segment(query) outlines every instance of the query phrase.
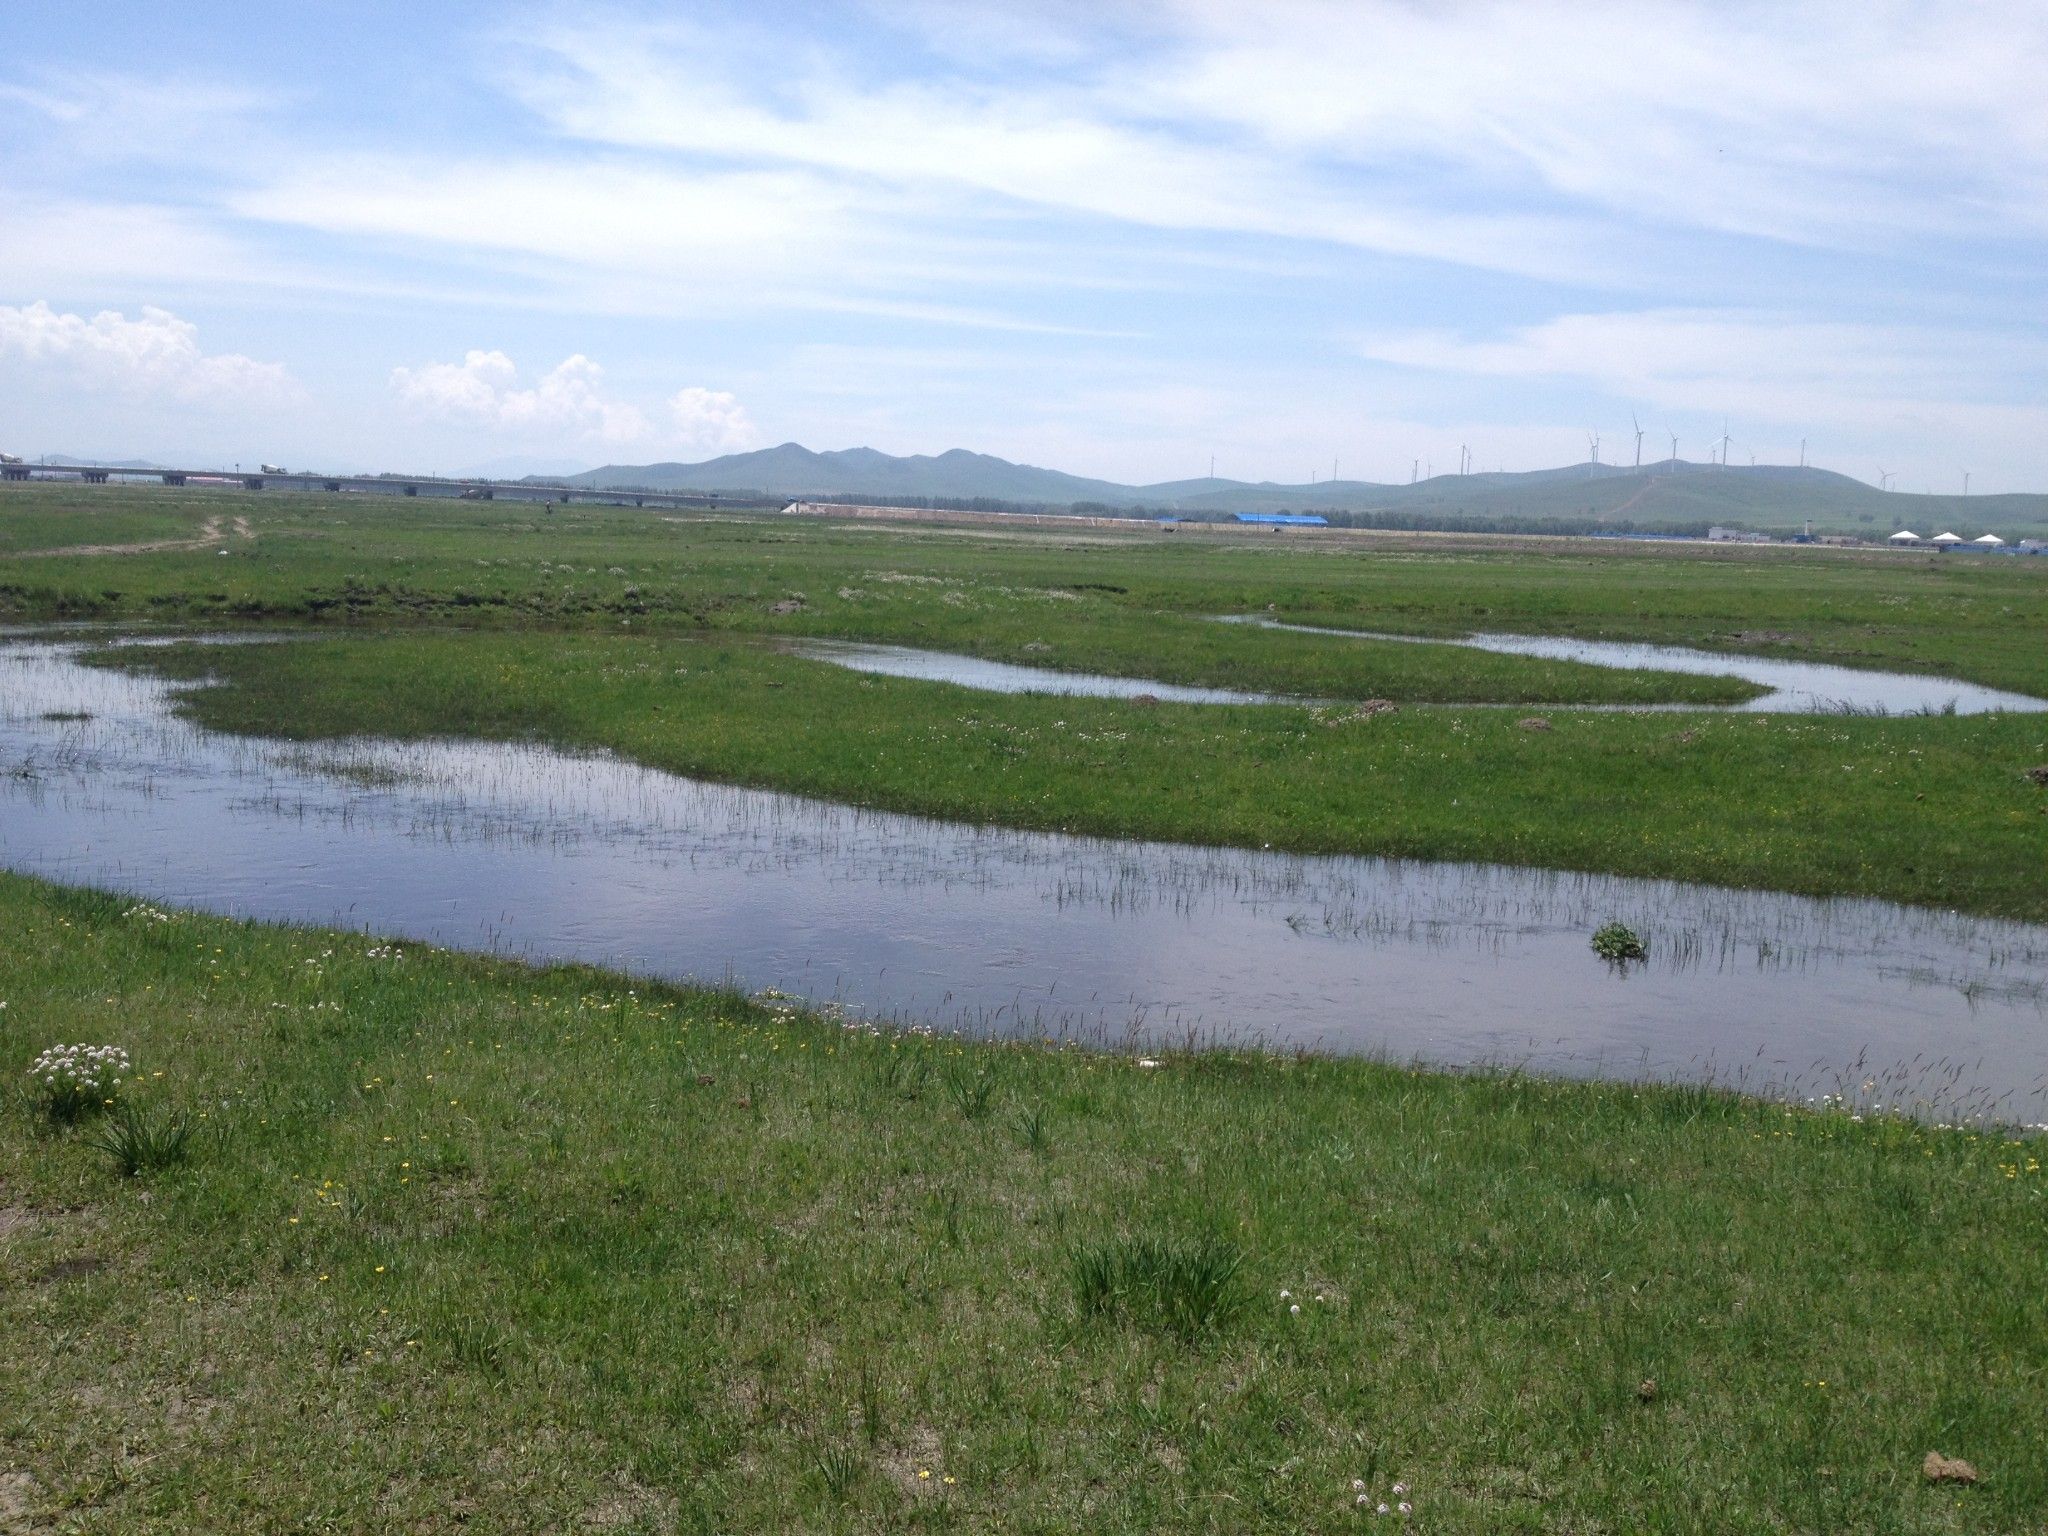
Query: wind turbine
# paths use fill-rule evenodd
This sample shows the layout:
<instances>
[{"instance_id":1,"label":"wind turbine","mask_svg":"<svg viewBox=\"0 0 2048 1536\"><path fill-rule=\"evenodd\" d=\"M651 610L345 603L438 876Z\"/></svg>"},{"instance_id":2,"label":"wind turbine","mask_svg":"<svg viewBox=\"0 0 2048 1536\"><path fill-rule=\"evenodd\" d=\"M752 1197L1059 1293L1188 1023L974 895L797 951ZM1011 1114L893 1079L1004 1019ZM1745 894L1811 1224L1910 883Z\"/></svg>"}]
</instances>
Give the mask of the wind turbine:
<instances>
[{"instance_id":1,"label":"wind turbine","mask_svg":"<svg viewBox=\"0 0 2048 1536\"><path fill-rule=\"evenodd\" d=\"M1799 468L1804 469L1807 465L1807 439L1802 437L1800 447L1800 455Z\"/></svg>"},{"instance_id":2,"label":"wind turbine","mask_svg":"<svg viewBox=\"0 0 2048 1536\"><path fill-rule=\"evenodd\" d=\"M1880 477L1880 489L1881 493L1889 491L1890 487L1889 483L1893 476L1879 465L1878 470Z\"/></svg>"},{"instance_id":3,"label":"wind turbine","mask_svg":"<svg viewBox=\"0 0 2048 1536\"><path fill-rule=\"evenodd\" d=\"M1720 442L1721 450L1720 463L1723 468L1727 467L1728 460L1727 455L1731 440L1728 435L1727 430L1728 422L1724 416L1724 430Z\"/></svg>"},{"instance_id":4,"label":"wind turbine","mask_svg":"<svg viewBox=\"0 0 2048 1536\"><path fill-rule=\"evenodd\" d=\"M1969 494L1969 485L1971 476L1969 471L1963 470L1963 494L1966 499Z\"/></svg>"},{"instance_id":5,"label":"wind turbine","mask_svg":"<svg viewBox=\"0 0 2048 1536\"><path fill-rule=\"evenodd\" d=\"M1589 430L1588 436L1589 448L1589 464L1594 465L1599 465L1600 438Z\"/></svg>"},{"instance_id":6,"label":"wind turbine","mask_svg":"<svg viewBox=\"0 0 2048 1536\"><path fill-rule=\"evenodd\" d=\"M1644 433L1636 416L1632 414L1632 423L1635 435L1635 469L1640 470L1641 466L1641 456Z\"/></svg>"},{"instance_id":7,"label":"wind turbine","mask_svg":"<svg viewBox=\"0 0 2048 1536\"><path fill-rule=\"evenodd\" d=\"M1679 439L1676 433L1669 433L1671 441L1671 461L1674 466L1678 463L1678 457Z\"/></svg>"}]
</instances>

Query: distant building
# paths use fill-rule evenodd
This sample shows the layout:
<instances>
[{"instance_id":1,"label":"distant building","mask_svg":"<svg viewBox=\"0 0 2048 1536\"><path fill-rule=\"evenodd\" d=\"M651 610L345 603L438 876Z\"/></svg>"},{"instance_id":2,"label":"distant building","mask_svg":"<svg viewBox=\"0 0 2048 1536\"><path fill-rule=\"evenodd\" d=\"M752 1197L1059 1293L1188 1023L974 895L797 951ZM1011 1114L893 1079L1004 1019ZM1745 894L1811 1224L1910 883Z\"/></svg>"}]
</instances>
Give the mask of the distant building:
<instances>
[{"instance_id":1,"label":"distant building","mask_svg":"<svg viewBox=\"0 0 2048 1536\"><path fill-rule=\"evenodd\" d=\"M1738 528L1713 526L1708 531L1708 540L1719 542L1739 542L1760 543L1769 542L1768 535Z\"/></svg>"},{"instance_id":2,"label":"distant building","mask_svg":"<svg viewBox=\"0 0 2048 1536\"><path fill-rule=\"evenodd\" d=\"M1320 515L1280 513L1240 513L1233 514L1234 520L1241 524L1276 526L1328 527L1327 519Z\"/></svg>"},{"instance_id":3,"label":"distant building","mask_svg":"<svg viewBox=\"0 0 2048 1536\"><path fill-rule=\"evenodd\" d=\"M1899 546L1906 546L1923 542L1920 536L1908 529L1901 529L1888 537L1887 543Z\"/></svg>"}]
</instances>

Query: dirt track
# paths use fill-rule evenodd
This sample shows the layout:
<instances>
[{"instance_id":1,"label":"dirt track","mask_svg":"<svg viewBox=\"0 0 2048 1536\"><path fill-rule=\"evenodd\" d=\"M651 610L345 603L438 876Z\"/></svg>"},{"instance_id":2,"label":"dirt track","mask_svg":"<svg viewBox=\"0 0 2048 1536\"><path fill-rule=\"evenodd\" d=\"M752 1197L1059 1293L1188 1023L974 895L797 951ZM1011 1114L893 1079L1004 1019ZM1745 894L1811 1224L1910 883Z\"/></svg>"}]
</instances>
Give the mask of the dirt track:
<instances>
[{"instance_id":1,"label":"dirt track","mask_svg":"<svg viewBox=\"0 0 2048 1536\"><path fill-rule=\"evenodd\" d=\"M226 542L230 535L224 524L229 520L214 514L202 524L199 534L193 538L161 540L124 544L76 545L17 552L9 558L115 555L202 549ZM252 540L256 535L245 517L237 515L232 520L232 535Z\"/></svg>"}]
</instances>

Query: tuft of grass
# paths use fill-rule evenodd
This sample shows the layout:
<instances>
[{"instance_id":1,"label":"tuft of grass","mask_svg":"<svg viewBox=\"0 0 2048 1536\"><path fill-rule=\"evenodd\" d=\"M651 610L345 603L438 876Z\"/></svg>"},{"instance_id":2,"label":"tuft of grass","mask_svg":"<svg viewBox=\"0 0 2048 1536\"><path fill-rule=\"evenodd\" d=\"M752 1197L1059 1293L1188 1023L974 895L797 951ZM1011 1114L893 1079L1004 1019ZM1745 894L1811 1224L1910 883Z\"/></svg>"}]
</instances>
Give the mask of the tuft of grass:
<instances>
[{"instance_id":1,"label":"tuft of grass","mask_svg":"<svg viewBox=\"0 0 2048 1536\"><path fill-rule=\"evenodd\" d=\"M844 1505L853 1501L866 1478L868 1462L860 1452L845 1446L832 1445L819 1448L812 1453L812 1465L828 1501L834 1505Z\"/></svg>"},{"instance_id":2,"label":"tuft of grass","mask_svg":"<svg viewBox=\"0 0 2048 1536\"><path fill-rule=\"evenodd\" d=\"M962 1117L971 1121L980 1121L988 1114L1000 1085L996 1074L986 1063L973 1067L958 1067L947 1075L946 1082L949 1096Z\"/></svg>"},{"instance_id":3,"label":"tuft of grass","mask_svg":"<svg viewBox=\"0 0 2048 1536\"><path fill-rule=\"evenodd\" d=\"M124 1178L182 1165L190 1159L195 1124L186 1111L161 1108L147 1108L123 1102L87 1140L89 1144L106 1154Z\"/></svg>"},{"instance_id":4,"label":"tuft of grass","mask_svg":"<svg viewBox=\"0 0 2048 1536\"><path fill-rule=\"evenodd\" d=\"M1243 1309L1246 1298L1239 1281L1243 1258L1236 1246L1216 1236L1170 1237L1120 1235L1081 1244L1071 1256L1071 1276L1075 1300L1082 1316L1111 1319L1161 1329L1187 1342L1221 1327Z\"/></svg>"},{"instance_id":5,"label":"tuft of grass","mask_svg":"<svg viewBox=\"0 0 2048 1536\"><path fill-rule=\"evenodd\" d=\"M493 1377L504 1375L506 1357L512 1342L508 1333L498 1324L489 1318L471 1315L458 1318L448 1329L445 1341L447 1350L453 1358L469 1368Z\"/></svg>"},{"instance_id":6,"label":"tuft of grass","mask_svg":"<svg viewBox=\"0 0 2048 1536\"><path fill-rule=\"evenodd\" d=\"M1025 1147L1035 1153L1043 1153L1048 1149L1050 1142L1049 1132L1050 1116L1044 1105L1028 1105L1020 1111L1017 1117L1018 1134Z\"/></svg>"}]
</instances>

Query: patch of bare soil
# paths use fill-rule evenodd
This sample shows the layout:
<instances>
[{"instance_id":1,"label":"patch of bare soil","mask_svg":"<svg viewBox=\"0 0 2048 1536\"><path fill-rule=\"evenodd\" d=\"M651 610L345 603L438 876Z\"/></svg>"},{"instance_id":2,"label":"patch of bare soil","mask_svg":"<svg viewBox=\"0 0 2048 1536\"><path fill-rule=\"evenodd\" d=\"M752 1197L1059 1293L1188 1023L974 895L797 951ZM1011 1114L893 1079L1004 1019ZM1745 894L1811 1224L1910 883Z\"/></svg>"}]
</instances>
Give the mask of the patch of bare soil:
<instances>
[{"instance_id":1,"label":"patch of bare soil","mask_svg":"<svg viewBox=\"0 0 2048 1536\"><path fill-rule=\"evenodd\" d=\"M216 515L204 521L198 535L190 538L149 541L129 544L94 544L67 546L21 552L16 558L112 555L202 549L224 542L227 537L223 517ZM234 532L245 538L254 538L254 532L244 517L237 516L234 520Z\"/></svg>"},{"instance_id":2,"label":"patch of bare soil","mask_svg":"<svg viewBox=\"0 0 2048 1536\"><path fill-rule=\"evenodd\" d=\"M49 1528L37 1517L35 1498L36 1480L27 1472L9 1471L0 1473L0 1532L7 1536L20 1536Z\"/></svg>"}]
</instances>

